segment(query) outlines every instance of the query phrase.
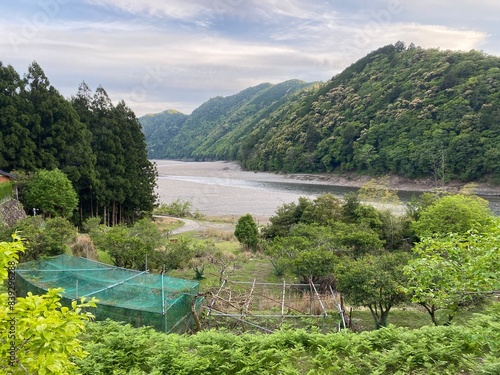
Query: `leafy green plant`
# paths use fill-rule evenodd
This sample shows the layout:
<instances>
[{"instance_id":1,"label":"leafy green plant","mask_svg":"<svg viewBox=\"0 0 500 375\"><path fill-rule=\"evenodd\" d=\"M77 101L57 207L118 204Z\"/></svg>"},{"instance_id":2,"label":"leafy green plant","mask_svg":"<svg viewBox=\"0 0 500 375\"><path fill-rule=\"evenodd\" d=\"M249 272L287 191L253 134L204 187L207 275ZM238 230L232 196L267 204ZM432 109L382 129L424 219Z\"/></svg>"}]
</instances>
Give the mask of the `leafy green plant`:
<instances>
[{"instance_id":1,"label":"leafy green plant","mask_svg":"<svg viewBox=\"0 0 500 375\"><path fill-rule=\"evenodd\" d=\"M26 241L26 250L21 256L21 261L35 260L42 256L54 256L69 252L70 246L75 240L77 235L77 229L66 218L60 217L49 218L45 219L40 215L35 217L29 217L17 223L13 229L14 231L18 231Z\"/></svg>"},{"instance_id":2,"label":"leafy green plant","mask_svg":"<svg viewBox=\"0 0 500 375\"><path fill-rule=\"evenodd\" d=\"M93 316L85 310L95 306L96 300L85 301L85 299L72 302L70 307L64 306L60 303L62 289L50 289L45 295L34 295L30 293L25 297L15 297L15 277L14 272L19 254L24 251L24 246L18 237L14 237L14 241L9 243L5 242L0 242L0 280L8 282L9 287L8 292L0 294L0 327L8 328L0 330L0 368L10 374L44 374L48 375L71 374L77 374L77 369L73 359L85 357L86 353L77 337L84 331L86 321L90 320Z\"/></svg>"},{"instance_id":3,"label":"leafy green plant","mask_svg":"<svg viewBox=\"0 0 500 375\"><path fill-rule=\"evenodd\" d=\"M496 225L487 232L482 234L472 230L464 234L451 233L445 237L437 237L425 238L415 246L414 251L417 257L411 260L404 270L408 278L407 291L411 294L413 302L420 304L426 309L435 325L442 324L449 324L459 310L484 302L484 297L500 288L500 279L497 264L500 257L500 224L496 218ZM444 310L444 317L439 318L437 314L439 310Z\"/></svg>"},{"instance_id":4,"label":"leafy green plant","mask_svg":"<svg viewBox=\"0 0 500 375\"><path fill-rule=\"evenodd\" d=\"M493 215L488 206L488 202L480 197L459 194L445 196L436 200L421 212L418 219L412 223L411 227L419 237L430 237L434 235L446 235L450 233L456 233L463 234L470 230L475 229L479 231L487 231L493 222Z\"/></svg>"},{"instance_id":5,"label":"leafy green plant","mask_svg":"<svg viewBox=\"0 0 500 375\"><path fill-rule=\"evenodd\" d=\"M30 181L26 184L23 196L23 204L29 209L33 208L39 210L41 214L51 217L61 217L68 218L72 215L78 204L78 196L66 174L58 169L52 170L41 170L36 173Z\"/></svg>"},{"instance_id":6,"label":"leafy green plant","mask_svg":"<svg viewBox=\"0 0 500 375\"><path fill-rule=\"evenodd\" d=\"M376 329L387 326L389 313L392 308L408 300L408 298L403 289L406 279L403 274L402 269L409 257L406 253L387 253L380 255L368 255L355 260L347 260L341 261L336 269L336 282L337 290L346 296L347 300L355 306L363 306L369 309L373 317Z\"/></svg>"}]
</instances>

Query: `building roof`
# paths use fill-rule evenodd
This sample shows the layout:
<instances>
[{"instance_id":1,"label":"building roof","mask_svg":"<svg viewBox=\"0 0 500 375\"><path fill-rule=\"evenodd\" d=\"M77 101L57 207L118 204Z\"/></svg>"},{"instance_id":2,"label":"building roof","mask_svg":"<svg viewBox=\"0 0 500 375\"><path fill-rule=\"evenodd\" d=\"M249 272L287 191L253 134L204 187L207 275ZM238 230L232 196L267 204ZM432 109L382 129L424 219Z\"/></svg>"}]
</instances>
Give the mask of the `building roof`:
<instances>
[{"instance_id":1,"label":"building roof","mask_svg":"<svg viewBox=\"0 0 500 375\"><path fill-rule=\"evenodd\" d=\"M7 171L0 170L0 176L5 176L11 179L17 179L17 176L14 174L6 172Z\"/></svg>"}]
</instances>

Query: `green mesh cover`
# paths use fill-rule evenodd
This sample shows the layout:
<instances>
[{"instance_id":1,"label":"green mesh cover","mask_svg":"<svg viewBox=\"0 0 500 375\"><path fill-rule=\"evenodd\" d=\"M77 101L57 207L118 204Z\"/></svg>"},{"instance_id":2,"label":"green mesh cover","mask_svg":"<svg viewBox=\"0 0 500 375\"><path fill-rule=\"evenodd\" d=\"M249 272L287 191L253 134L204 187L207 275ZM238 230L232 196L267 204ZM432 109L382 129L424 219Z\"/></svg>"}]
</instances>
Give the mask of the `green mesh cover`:
<instances>
[{"instance_id":1,"label":"green mesh cover","mask_svg":"<svg viewBox=\"0 0 500 375\"><path fill-rule=\"evenodd\" d=\"M150 326L160 331L168 333L182 333L191 328L194 323L191 307L199 289L199 283L197 282L120 268L111 266L83 258L62 255L21 264L16 271L18 294L23 297L29 292L36 294L43 294L50 288L64 288L62 304L69 305L73 299L84 297L94 297L99 300L97 308L92 310L97 320L110 319L127 323L137 327L142 326ZM199 307L201 301L197 301L195 306Z\"/></svg>"}]
</instances>

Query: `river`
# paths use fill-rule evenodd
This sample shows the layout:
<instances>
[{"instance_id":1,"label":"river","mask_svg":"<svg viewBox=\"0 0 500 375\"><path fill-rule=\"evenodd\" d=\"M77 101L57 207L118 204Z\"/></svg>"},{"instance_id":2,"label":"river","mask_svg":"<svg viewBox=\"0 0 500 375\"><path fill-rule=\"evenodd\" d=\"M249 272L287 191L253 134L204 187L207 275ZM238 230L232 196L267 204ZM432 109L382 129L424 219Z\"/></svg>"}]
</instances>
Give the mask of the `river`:
<instances>
[{"instance_id":1,"label":"river","mask_svg":"<svg viewBox=\"0 0 500 375\"><path fill-rule=\"evenodd\" d=\"M307 181L284 175L272 173L243 171L236 163L226 162L189 162L166 160L152 160L156 163L158 172L157 191L161 203L169 203L177 199L190 202L192 211L198 211L206 216L227 217L237 218L247 213L251 214L259 220L264 221L275 213L276 209L283 204L297 201L302 195L313 199L323 193L331 193L338 197L342 197L347 192L356 191L358 187L338 186L320 181ZM500 197L486 197L490 202L490 207L496 214L500 214ZM398 195L404 203L419 192L400 191ZM396 211L402 212L404 207L390 207Z\"/></svg>"}]
</instances>

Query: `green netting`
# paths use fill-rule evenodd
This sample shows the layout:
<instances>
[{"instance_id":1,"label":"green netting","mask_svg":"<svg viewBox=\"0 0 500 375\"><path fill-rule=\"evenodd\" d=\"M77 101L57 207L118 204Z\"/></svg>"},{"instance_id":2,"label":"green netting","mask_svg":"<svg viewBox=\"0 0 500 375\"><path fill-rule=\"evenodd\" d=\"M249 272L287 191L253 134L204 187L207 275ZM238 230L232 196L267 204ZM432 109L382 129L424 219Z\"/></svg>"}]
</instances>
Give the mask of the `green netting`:
<instances>
[{"instance_id":1,"label":"green netting","mask_svg":"<svg viewBox=\"0 0 500 375\"><path fill-rule=\"evenodd\" d=\"M30 292L37 294L45 293L48 288L64 288L63 303L69 305L72 300L82 297L96 297L99 301L97 308L92 311L98 320L110 319L129 323L134 326L151 326L160 331L168 333L173 332L180 333L184 332L194 324L191 309L199 289L199 283L197 282L120 268L107 265L87 259L62 255L55 257L20 264L17 270L17 286L19 295L23 296ZM201 301L196 301L197 308Z\"/></svg>"}]
</instances>

